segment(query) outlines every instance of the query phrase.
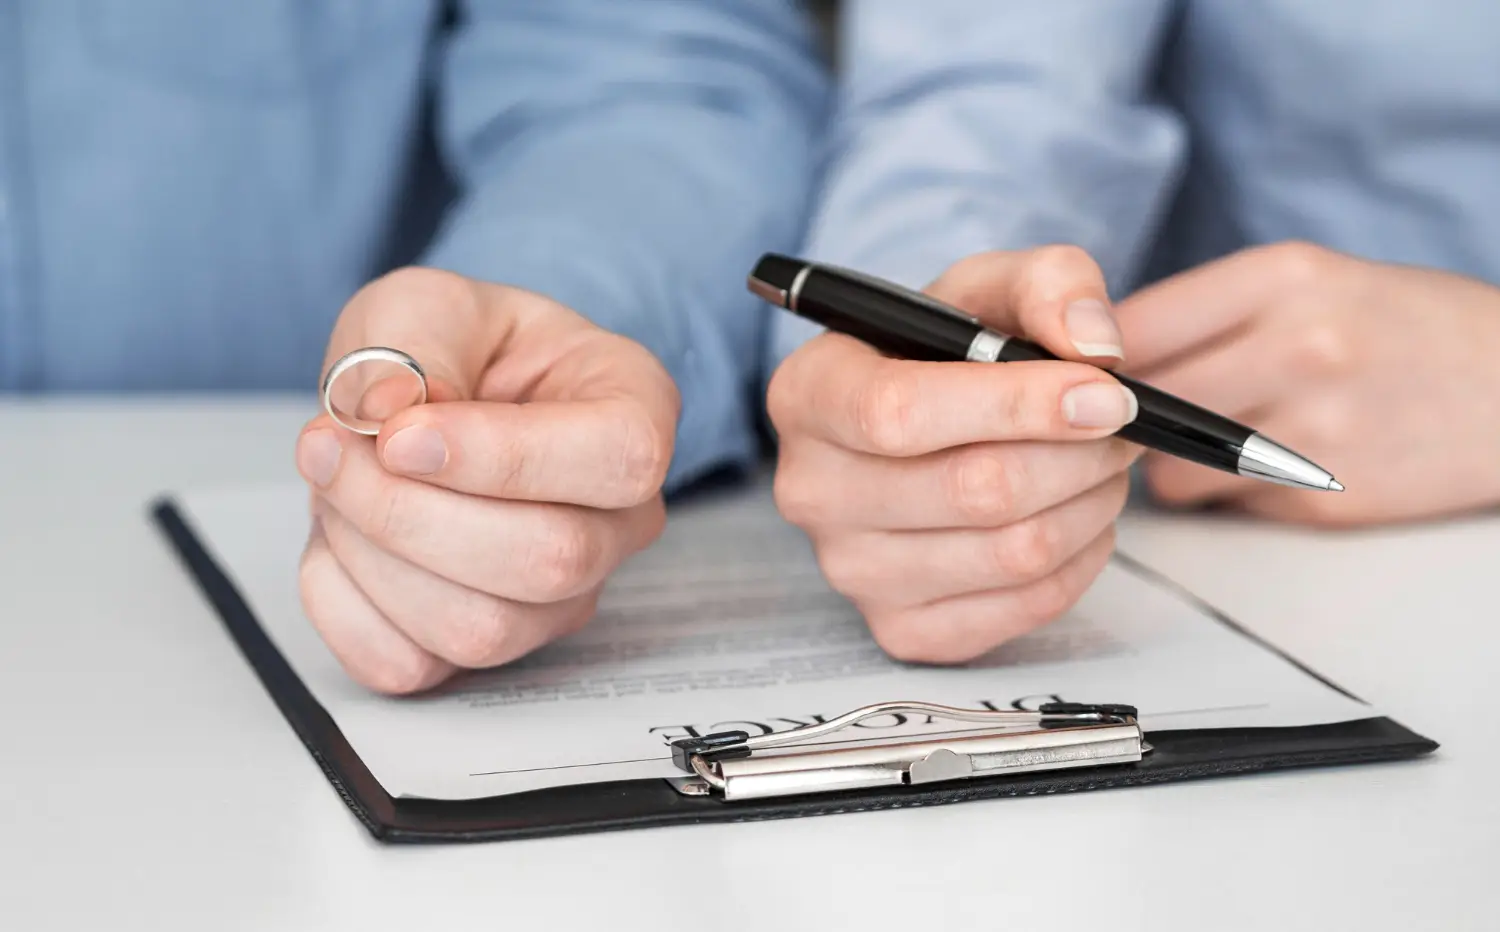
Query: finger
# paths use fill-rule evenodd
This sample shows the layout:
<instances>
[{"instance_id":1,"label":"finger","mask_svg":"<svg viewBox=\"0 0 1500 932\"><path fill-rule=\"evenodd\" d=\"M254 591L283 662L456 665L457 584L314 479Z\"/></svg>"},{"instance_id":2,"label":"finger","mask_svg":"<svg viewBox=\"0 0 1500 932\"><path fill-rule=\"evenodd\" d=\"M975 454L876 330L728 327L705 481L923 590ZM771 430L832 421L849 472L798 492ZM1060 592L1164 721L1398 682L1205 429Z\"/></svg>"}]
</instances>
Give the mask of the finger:
<instances>
[{"instance_id":1,"label":"finger","mask_svg":"<svg viewBox=\"0 0 1500 932\"><path fill-rule=\"evenodd\" d=\"M890 610L925 604L965 594L1021 587L1050 576L1111 526L1125 503L1129 487L1128 476L1122 473L1052 508L1017 523L1000 528L903 532L872 532L841 535L822 543L818 549L819 565L833 588L860 604Z\"/></svg>"},{"instance_id":2,"label":"finger","mask_svg":"<svg viewBox=\"0 0 1500 932\"><path fill-rule=\"evenodd\" d=\"M455 668L421 648L386 619L344 571L330 549L318 519L302 557L299 572L300 597L304 613L336 659L353 680L370 689L386 694L406 694L425 690L441 682L453 673Z\"/></svg>"},{"instance_id":3,"label":"finger","mask_svg":"<svg viewBox=\"0 0 1500 932\"><path fill-rule=\"evenodd\" d=\"M1114 438L1073 444L1034 442L972 444L920 457L899 459L852 453L818 441L784 445L778 460L774 491L778 507L787 521L802 527L896 531L947 528L995 528L1024 520L1124 472L1142 453L1141 447Z\"/></svg>"},{"instance_id":4,"label":"finger","mask_svg":"<svg viewBox=\"0 0 1500 932\"><path fill-rule=\"evenodd\" d=\"M647 383L638 395L562 402L534 401L522 404L485 401L427 405L407 410L386 422L375 444L381 462L389 471L451 490L493 498L577 504L596 508L626 508L642 504L659 494L672 458L674 412L664 393Z\"/></svg>"},{"instance_id":5,"label":"finger","mask_svg":"<svg viewBox=\"0 0 1500 932\"><path fill-rule=\"evenodd\" d=\"M1108 562L1116 541L1113 524L1051 575L1022 587L969 594L887 614L866 614L873 636L885 651L899 660L915 663L950 664L972 661L1002 644L1054 621L1074 606Z\"/></svg>"},{"instance_id":6,"label":"finger","mask_svg":"<svg viewBox=\"0 0 1500 932\"><path fill-rule=\"evenodd\" d=\"M1003 332L1024 337L1043 346L1064 359L1111 366L1123 356L1121 333L1110 308L1104 274L1086 250L1070 245L1052 245L1024 251L989 252L971 256L949 267L925 291L932 297L961 309Z\"/></svg>"},{"instance_id":7,"label":"finger","mask_svg":"<svg viewBox=\"0 0 1500 932\"><path fill-rule=\"evenodd\" d=\"M841 334L825 333L802 345L774 375L768 394L769 413L780 435L805 435L863 453L909 458L964 444L1006 440L1089 440L1109 435L1136 417L1136 398L1105 370L1083 364L1053 360L999 364L897 360L883 358L863 344Z\"/></svg>"},{"instance_id":8,"label":"finger","mask_svg":"<svg viewBox=\"0 0 1500 932\"><path fill-rule=\"evenodd\" d=\"M526 602L557 602L585 593L601 583L616 565L658 536L665 519L659 498L629 509L606 511L571 506L473 497L390 474L381 468L367 439L316 426L302 435L297 464L305 477L320 490L325 501L376 546L453 582L496 596Z\"/></svg>"},{"instance_id":9,"label":"finger","mask_svg":"<svg viewBox=\"0 0 1500 932\"><path fill-rule=\"evenodd\" d=\"M337 513L325 507L322 516L327 545L346 574L385 618L425 651L463 668L487 668L513 661L556 639L577 630L592 614L598 595L598 589L560 602L534 605L501 599L452 582L405 561L371 544Z\"/></svg>"},{"instance_id":10,"label":"finger","mask_svg":"<svg viewBox=\"0 0 1500 932\"><path fill-rule=\"evenodd\" d=\"M343 308L331 334L324 362L324 373L338 359L357 349L374 346L394 348L409 355L421 365L428 380L428 398L436 402L471 397L488 364L515 325L517 316L504 304L509 291L436 269L408 268L389 273L362 287ZM385 409L389 406L361 399L361 391L393 374L391 367L365 363L346 372L339 381L350 380L354 393L342 392L341 411Z\"/></svg>"},{"instance_id":11,"label":"finger","mask_svg":"<svg viewBox=\"0 0 1500 932\"><path fill-rule=\"evenodd\" d=\"M1331 252L1302 244L1283 243L1243 250L1157 282L1118 303L1116 311L1123 333L1130 372L1157 368L1206 344L1222 341L1249 324L1259 311L1287 293L1323 286L1336 260Z\"/></svg>"},{"instance_id":12,"label":"finger","mask_svg":"<svg viewBox=\"0 0 1500 932\"><path fill-rule=\"evenodd\" d=\"M1162 391L1232 418L1241 418L1249 412L1265 408L1294 389L1298 381L1285 344L1263 328L1244 328L1232 331L1220 342L1203 344L1186 354L1137 374L1141 380Z\"/></svg>"}]
</instances>

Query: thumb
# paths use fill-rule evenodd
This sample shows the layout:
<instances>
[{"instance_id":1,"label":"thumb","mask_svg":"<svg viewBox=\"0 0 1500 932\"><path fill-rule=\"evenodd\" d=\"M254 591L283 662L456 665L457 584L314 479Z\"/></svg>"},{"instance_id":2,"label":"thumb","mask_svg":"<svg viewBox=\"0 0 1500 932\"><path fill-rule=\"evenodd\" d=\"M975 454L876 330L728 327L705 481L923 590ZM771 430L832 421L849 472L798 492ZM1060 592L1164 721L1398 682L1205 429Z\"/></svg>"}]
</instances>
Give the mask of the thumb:
<instances>
[{"instance_id":1,"label":"thumb","mask_svg":"<svg viewBox=\"0 0 1500 932\"><path fill-rule=\"evenodd\" d=\"M1078 247L1057 245L1022 251L1001 251L976 254L951 265L926 290L930 296L965 311L997 330L1035 342L1064 360L1083 361L1098 366L1114 366L1124 359L1123 340L1109 299L1103 272L1089 254Z\"/></svg>"},{"instance_id":2,"label":"thumb","mask_svg":"<svg viewBox=\"0 0 1500 932\"><path fill-rule=\"evenodd\" d=\"M378 347L393 349L415 361L427 379L427 401L452 401L472 398L488 364L509 328L508 315L498 312L485 284L437 269L405 268L376 279L357 292L344 307L332 332L322 368L326 379L340 360L356 350ZM330 388L330 401L342 419L374 427L421 400L421 384L415 375L396 361L375 356L339 372Z\"/></svg>"}]
</instances>

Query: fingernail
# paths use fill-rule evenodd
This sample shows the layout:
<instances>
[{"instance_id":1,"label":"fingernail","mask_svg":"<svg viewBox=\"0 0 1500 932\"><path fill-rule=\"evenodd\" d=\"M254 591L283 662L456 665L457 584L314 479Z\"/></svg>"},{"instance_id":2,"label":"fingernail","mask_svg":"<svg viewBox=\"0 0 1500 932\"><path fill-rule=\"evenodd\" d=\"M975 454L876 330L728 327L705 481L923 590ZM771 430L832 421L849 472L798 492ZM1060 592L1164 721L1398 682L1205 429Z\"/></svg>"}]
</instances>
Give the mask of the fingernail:
<instances>
[{"instance_id":1,"label":"fingernail","mask_svg":"<svg viewBox=\"0 0 1500 932\"><path fill-rule=\"evenodd\" d=\"M420 426L412 426L399 431L386 443L383 453L383 460L389 468L398 472L414 475L425 475L435 473L443 467L447 460L447 450L442 436L432 429Z\"/></svg>"},{"instance_id":2,"label":"fingernail","mask_svg":"<svg viewBox=\"0 0 1500 932\"><path fill-rule=\"evenodd\" d=\"M1101 357L1110 356L1123 359L1122 335L1113 316L1103 302L1096 299L1080 299L1069 304L1065 311L1065 324L1071 341L1081 354L1091 357Z\"/></svg>"},{"instance_id":3,"label":"fingernail","mask_svg":"<svg viewBox=\"0 0 1500 932\"><path fill-rule=\"evenodd\" d=\"M341 456L341 445L330 430L316 430L304 436L298 450L298 468L307 479L319 487L325 487L332 481Z\"/></svg>"},{"instance_id":4,"label":"fingernail","mask_svg":"<svg viewBox=\"0 0 1500 932\"><path fill-rule=\"evenodd\" d=\"M1068 422L1074 427L1087 428L1118 428L1134 420L1138 410L1138 402L1132 391L1121 385L1104 383L1090 383L1075 387L1065 394L1063 400L1063 413Z\"/></svg>"}]
</instances>

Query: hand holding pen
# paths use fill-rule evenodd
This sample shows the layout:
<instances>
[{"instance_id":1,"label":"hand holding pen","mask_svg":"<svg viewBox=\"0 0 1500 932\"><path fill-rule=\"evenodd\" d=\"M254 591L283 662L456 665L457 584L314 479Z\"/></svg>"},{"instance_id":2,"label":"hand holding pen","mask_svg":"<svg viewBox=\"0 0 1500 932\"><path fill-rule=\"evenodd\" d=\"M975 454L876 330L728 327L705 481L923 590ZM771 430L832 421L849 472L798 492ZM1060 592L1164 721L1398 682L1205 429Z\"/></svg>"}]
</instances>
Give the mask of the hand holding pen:
<instances>
[{"instance_id":1,"label":"hand holding pen","mask_svg":"<svg viewBox=\"0 0 1500 932\"><path fill-rule=\"evenodd\" d=\"M883 283L777 256L763 258L748 283L759 296L831 328L788 356L772 378L767 405L780 440L775 497L785 517L808 532L830 584L855 602L885 650L904 660L951 663L971 659L1064 613L1105 566L1114 545L1114 522L1126 500L1128 469L1144 448L1124 441L1145 432L1156 447L1236 468L1247 445L1255 468L1272 481L1297 481L1305 462L1266 439L1249 443L1252 432L1105 371L1123 355L1101 272L1087 253L1067 246L983 254L954 264L917 299ZM965 360L999 362L995 365L954 365Z\"/></svg>"},{"instance_id":2,"label":"hand holding pen","mask_svg":"<svg viewBox=\"0 0 1500 932\"><path fill-rule=\"evenodd\" d=\"M831 329L856 337L879 350L902 359L988 363L1061 361L1060 357L1038 344L995 329L956 308L890 283L850 270L815 264L776 254L764 255L749 279L750 289L768 300ZM1343 486L1318 465L1243 425L1137 381L1117 375L1135 408L1132 418L1117 430L1120 437L1202 465L1263 481L1317 491L1343 491ZM1101 302L1089 300L1068 305L1068 324L1093 318L1090 330L1114 326ZM1090 355L1103 351L1112 359L1124 358L1116 328L1104 345L1069 334L1075 350Z\"/></svg>"}]
</instances>

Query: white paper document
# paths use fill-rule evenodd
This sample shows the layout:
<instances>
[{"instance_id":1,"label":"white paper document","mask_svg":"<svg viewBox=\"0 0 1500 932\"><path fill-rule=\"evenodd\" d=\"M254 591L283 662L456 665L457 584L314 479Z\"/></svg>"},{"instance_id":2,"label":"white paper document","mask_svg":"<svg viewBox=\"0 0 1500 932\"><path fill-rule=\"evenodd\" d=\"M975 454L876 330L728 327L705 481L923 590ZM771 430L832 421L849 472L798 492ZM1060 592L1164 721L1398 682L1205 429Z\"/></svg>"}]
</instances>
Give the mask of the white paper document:
<instances>
[{"instance_id":1,"label":"white paper document","mask_svg":"<svg viewBox=\"0 0 1500 932\"><path fill-rule=\"evenodd\" d=\"M671 510L663 538L612 576L594 620L579 633L505 668L470 674L425 697L390 698L373 694L350 681L301 612L296 571L308 526L305 489L300 485L204 490L176 497L184 516L276 645L389 794L459 800L583 782L684 776L670 763L670 740L737 728L755 734L788 730L877 702L908 700L976 708L1028 708L1055 699L1135 705L1146 729L1305 725L1365 718L1377 714L1215 617L1167 584L1117 560L1067 616L964 667L913 667L894 662L875 644L857 610L825 585L806 537L779 517L764 484L687 502ZM839 741L948 734L978 727L918 716L886 715L839 735Z\"/></svg>"}]
</instances>

